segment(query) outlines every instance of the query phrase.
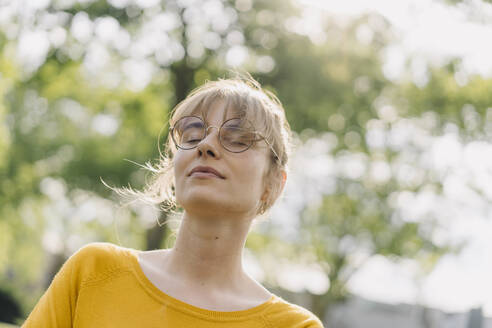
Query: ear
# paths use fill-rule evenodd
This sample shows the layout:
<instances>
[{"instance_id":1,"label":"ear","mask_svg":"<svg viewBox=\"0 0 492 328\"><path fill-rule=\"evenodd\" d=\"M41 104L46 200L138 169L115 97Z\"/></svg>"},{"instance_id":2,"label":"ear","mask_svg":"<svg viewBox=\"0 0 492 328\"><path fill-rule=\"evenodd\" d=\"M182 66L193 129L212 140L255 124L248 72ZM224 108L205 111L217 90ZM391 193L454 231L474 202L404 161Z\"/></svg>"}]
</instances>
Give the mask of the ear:
<instances>
[{"instance_id":1,"label":"ear","mask_svg":"<svg viewBox=\"0 0 492 328\"><path fill-rule=\"evenodd\" d=\"M287 178L287 172L284 170L282 170L281 173L282 180L281 191L282 192L285 186Z\"/></svg>"}]
</instances>

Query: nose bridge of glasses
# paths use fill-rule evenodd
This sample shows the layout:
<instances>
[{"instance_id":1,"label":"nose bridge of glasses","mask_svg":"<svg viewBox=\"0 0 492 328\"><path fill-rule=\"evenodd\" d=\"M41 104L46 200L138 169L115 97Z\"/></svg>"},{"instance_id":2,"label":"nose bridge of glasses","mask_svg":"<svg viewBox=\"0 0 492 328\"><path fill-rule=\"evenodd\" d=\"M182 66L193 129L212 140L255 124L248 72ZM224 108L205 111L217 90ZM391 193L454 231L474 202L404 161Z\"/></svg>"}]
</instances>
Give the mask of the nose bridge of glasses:
<instances>
[{"instance_id":1,"label":"nose bridge of glasses","mask_svg":"<svg viewBox=\"0 0 492 328\"><path fill-rule=\"evenodd\" d=\"M218 130L216 131L220 131L220 127L214 126L207 126L205 130L205 135L208 135L209 131L210 128L214 128Z\"/></svg>"},{"instance_id":2,"label":"nose bridge of glasses","mask_svg":"<svg viewBox=\"0 0 492 328\"><path fill-rule=\"evenodd\" d=\"M205 139L207 139L211 133L209 133L209 129L212 128L218 129L217 130L217 137L219 140L219 134L220 128L216 126L208 126L204 128L205 132L201 141L199 142L201 143L205 141Z\"/></svg>"}]
</instances>

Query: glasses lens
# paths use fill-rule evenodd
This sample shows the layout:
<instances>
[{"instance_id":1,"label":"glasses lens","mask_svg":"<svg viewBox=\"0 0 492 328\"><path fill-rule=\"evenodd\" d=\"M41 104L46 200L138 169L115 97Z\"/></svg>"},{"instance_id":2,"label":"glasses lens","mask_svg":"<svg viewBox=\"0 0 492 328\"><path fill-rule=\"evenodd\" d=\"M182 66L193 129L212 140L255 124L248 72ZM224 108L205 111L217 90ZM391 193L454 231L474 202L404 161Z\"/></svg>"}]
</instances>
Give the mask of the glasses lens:
<instances>
[{"instance_id":1,"label":"glasses lens","mask_svg":"<svg viewBox=\"0 0 492 328\"><path fill-rule=\"evenodd\" d=\"M220 133L220 140L223 147L232 152L240 152L244 151L250 147L255 140L256 136L254 132L251 124L246 120L236 118L224 122L221 128Z\"/></svg>"},{"instance_id":2,"label":"glasses lens","mask_svg":"<svg viewBox=\"0 0 492 328\"><path fill-rule=\"evenodd\" d=\"M196 147L200 141L204 138L205 134L205 129L204 122L200 118L196 117L187 116L182 118L177 121L173 130L173 140L177 143L178 147L185 149L190 149Z\"/></svg>"}]
</instances>

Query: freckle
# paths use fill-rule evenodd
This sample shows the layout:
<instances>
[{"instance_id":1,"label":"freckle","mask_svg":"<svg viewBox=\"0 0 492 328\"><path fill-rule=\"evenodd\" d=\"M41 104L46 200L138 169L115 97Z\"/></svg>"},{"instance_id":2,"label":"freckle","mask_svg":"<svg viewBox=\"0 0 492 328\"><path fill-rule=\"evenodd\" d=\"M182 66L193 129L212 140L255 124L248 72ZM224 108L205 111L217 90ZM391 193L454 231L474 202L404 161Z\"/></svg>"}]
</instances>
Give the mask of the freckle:
<instances>
[{"instance_id":1,"label":"freckle","mask_svg":"<svg viewBox=\"0 0 492 328\"><path fill-rule=\"evenodd\" d=\"M220 238L216 236L215 239L216 240Z\"/></svg>"}]
</instances>

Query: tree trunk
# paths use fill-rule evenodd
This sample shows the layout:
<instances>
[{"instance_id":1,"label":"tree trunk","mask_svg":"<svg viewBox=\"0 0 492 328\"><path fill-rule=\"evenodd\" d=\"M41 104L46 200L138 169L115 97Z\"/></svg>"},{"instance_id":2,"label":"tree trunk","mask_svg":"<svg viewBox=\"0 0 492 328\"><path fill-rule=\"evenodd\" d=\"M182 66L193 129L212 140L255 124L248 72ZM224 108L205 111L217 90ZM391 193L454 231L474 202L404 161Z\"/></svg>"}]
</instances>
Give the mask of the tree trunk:
<instances>
[{"instance_id":1,"label":"tree trunk","mask_svg":"<svg viewBox=\"0 0 492 328\"><path fill-rule=\"evenodd\" d=\"M157 222L154 226L146 231L146 250L151 250L160 249L167 238L170 230L167 224L160 226ZM165 222L167 217L167 212L162 211L159 217L158 222Z\"/></svg>"}]
</instances>

